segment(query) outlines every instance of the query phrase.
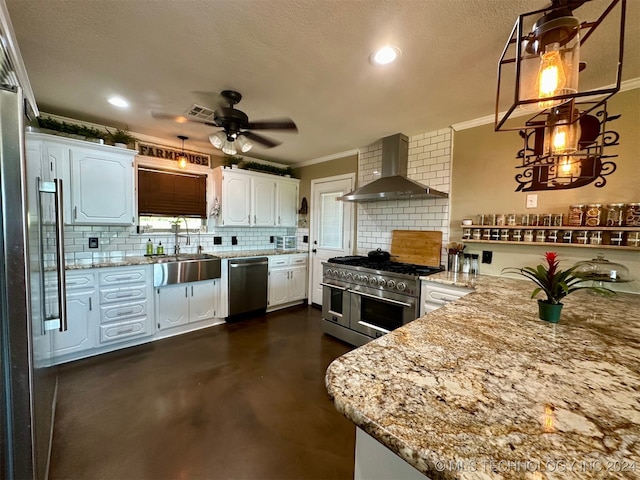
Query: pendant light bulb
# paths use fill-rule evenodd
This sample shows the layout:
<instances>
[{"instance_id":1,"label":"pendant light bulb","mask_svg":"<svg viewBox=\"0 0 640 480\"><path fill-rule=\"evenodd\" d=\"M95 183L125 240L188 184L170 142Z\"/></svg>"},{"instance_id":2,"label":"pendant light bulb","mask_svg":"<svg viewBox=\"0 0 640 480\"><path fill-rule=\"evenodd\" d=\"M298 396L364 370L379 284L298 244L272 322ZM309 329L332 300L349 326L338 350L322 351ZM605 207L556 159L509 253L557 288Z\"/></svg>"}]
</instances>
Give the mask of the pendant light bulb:
<instances>
[{"instance_id":1,"label":"pendant light bulb","mask_svg":"<svg viewBox=\"0 0 640 480\"><path fill-rule=\"evenodd\" d=\"M186 154L184 150L184 141L188 139L188 137L181 135L177 137L182 140L182 148L181 152L178 156L177 159L179 168L184 169L186 169L188 162L188 160Z\"/></svg>"},{"instance_id":2,"label":"pendant light bulb","mask_svg":"<svg viewBox=\"0 0 640 480\"><path fill-rule=\"evenodd\" d=\"M547 46L544 53L541 55L540 68L537 84L538 84L538 98L543 99L563 94L566 84L566 78L565 71L559 49L560 49L559 43L554 43ZM557 102L551 101L541 101L537 104L541 109L552 107Z\"/></svg>"}]
</instances>

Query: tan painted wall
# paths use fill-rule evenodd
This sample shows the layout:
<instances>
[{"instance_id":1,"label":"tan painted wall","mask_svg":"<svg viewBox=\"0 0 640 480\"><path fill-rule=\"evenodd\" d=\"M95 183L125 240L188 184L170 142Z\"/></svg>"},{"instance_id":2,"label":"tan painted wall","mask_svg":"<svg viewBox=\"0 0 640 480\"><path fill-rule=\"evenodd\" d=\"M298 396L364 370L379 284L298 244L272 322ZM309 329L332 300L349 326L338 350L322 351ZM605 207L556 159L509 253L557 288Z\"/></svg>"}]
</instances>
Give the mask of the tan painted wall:
<instances>
[{"instance_id":1,"label":"tan painted wall","mask_svg":"<svg viewBox=\"0 0 640 480\"><path fill-rule=\"evenodd\" d=\"M515 168L521 160L514 158L523 145L522 140L517 132L494 132L493 124L455 132L453 146L451 198L451 240L460 239L461 233L460 223L463 218L471 218L480 213L567 213L570 204L640 202L640 89L617 93L608 101L608 110L610 115L622 114L621 118L608 124L609 129L617 131L620 135L620 146L607 148L604 154L619 154L613 160L617 165L617 170L606 178L606 186L597 189L593 184L575 189L555 191L530 192L538 195L538 209L525 209L526 192L514 192L518 185L514 178L520 170ZM522 246L475 244L468 243L467 251L475 253L491 249L494 259L492 265L481 265L481 273L499 274L502 267L530 265L539 263L540 257L550 246ZM640 252L566 247L561 247L556 250L568 260L564 265L576 260L592 259L600 250L608 258L624 264L632 270L632 275L639 280L622 288L640 293Z\"/></svg>"},{"instance_id":2,"label":"tan painted wall","mask_svg":"<svg viewBox=\"0 0 640 480\"><path fill-rule=\"evenodd\" d=\"M342 158L336 159L321 163L294 169L294 176L300 179L300 203L304 196L310 203L310 190L311 180L349 173L353 173L357 172L358 162L358 155L351 155Z\"/></svg>"}]
</instances>

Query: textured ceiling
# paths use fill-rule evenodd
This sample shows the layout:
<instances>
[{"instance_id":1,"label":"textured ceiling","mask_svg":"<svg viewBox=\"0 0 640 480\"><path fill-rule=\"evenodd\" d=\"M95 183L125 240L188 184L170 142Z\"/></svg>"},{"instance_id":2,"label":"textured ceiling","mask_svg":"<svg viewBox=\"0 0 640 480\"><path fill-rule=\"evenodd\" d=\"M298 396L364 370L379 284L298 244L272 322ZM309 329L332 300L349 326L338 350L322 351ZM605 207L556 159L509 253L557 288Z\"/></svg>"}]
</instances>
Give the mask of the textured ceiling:
<instances>
[{"instance_id":1,"label":"textured ceiling","mask_svg":"<svg viewBox=\"0 0 640 480\"><path fill-rule=\"evenodd\" d=\"M290 116L298 125L299 134L270 131L260 133L284 143L274 149L253 148L252 156L290 164L330 155L363 146L396 132L412 135L493 114L498 59L518 14L547 6L548 0L217 0L6 0L40 110L117 127L174 141L177 135L188 135L187 148L212 148L206 137L218 128L195 124L182 124L151 118L151 110L181 115L194 103L216 108L219 91L236 89L245 97L237 107L249 115L250 121ZM640 77L640 0L630 0L627 11L627 31L623 80ZM389 42L403 51L400 61L385 67L374 67L368 60L370 52ZM117 93L131 102L131 108L122 111L106 103L106 98ZM576 11L576 16L602 10L608 1L594 0ZM591 55L607 56L607 48L592 44ZM589 67L592 76L601 81L598 69Z\"/></svg>"}]
</instances>

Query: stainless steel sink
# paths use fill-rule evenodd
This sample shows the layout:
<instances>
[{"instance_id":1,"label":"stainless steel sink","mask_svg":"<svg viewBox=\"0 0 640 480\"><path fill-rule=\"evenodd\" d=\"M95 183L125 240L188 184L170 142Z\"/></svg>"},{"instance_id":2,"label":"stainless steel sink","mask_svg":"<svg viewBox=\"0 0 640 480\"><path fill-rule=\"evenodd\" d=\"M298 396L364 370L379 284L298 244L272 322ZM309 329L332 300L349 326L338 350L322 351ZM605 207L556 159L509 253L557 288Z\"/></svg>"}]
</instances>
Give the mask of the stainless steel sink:
<instances>
[{"instance_id":1,"label":"stainless steel sink","mask_svg":"<svg viewBox=\"0 0 640 480\"><path fill-rule=\"evenodd\" d=\"M155 259L154 268L154 287L212 279L220 278L221 274L221 259L215 256L206 254L179 254Z\"/></svg>"}]
</instances>

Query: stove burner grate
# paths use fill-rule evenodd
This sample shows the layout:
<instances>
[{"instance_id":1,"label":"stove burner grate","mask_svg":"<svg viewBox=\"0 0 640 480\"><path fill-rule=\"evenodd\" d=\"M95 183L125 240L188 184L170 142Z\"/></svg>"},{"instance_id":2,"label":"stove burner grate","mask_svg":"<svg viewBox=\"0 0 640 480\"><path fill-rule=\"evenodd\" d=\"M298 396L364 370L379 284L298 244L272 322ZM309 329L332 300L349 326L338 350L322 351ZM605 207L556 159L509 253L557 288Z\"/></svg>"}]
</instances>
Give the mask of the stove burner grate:
<instances>
[{"instance_id":1,"label":"stove burner grate","mask_svg":"<svg viewBox=\"0 0 640 480\"><path fill-rule=\"evenodd\" d=\"M336 257L328 259L328 262L343 265L360 267L387 272L419 276L423 276L433 274L443 270L438 267L431 267L413 264L390 261L376 261L364 256L346 256L344 257Z\"/></svg>"}]
</instances>

